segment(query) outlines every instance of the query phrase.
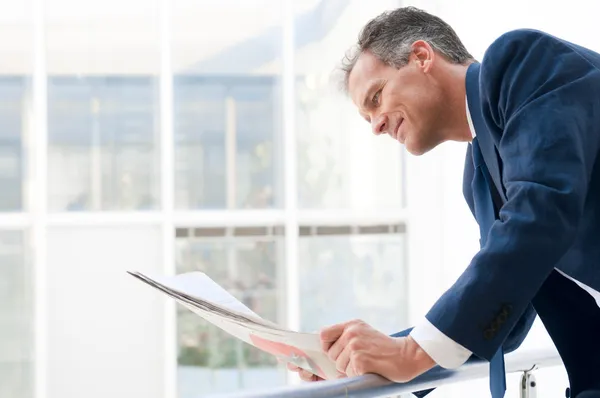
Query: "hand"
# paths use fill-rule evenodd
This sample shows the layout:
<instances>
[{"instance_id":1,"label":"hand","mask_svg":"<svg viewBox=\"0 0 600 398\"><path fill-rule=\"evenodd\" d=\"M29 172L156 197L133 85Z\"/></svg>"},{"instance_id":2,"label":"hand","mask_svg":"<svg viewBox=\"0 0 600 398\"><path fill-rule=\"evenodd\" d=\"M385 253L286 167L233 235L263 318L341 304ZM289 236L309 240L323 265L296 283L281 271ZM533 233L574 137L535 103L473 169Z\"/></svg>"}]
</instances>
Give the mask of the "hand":
<instances>
[{"instance_id":1,"label":"hand","mask_svg":"<svg viewBox=\"0 0 600 398\"><path fill-rule=\"evenodd\" d=\"M295 365L291 363L287 363L287 367L289 371L297 372L299 375L300 379L306 382L322 381L324 379L316 375L315 375L308 371L296 366Z\"/></svg>"},{"instance_id":2,"label":"hand","mask_svg":"<svg viewBox=\"0 0 600 398\"><path fill-rule=\"evenodd\" d=\"M291 363L288 362L286 363L288 370L298 373L301 380L308 382L323 381L324 379L316 375ZM345 373L338 372L337 378L342 378L346 377ZM280 363L284 361L278 359Z\"/></svg>"},{"instance_id":3,"label":"hand","mask_svg":"<svg viewBox=\"0 0 600 398\"><path fill-rule=\"evenodd\" d=\"M372 373L378 374L394 382L407 382L434 367L435 363L410 336L397 338L383 334L362 321L356 320L331 326L322 330L320 335L323 350L331 360L335 361L337 370L344 373L349 377Z\"/></svg>"}]
</instances>

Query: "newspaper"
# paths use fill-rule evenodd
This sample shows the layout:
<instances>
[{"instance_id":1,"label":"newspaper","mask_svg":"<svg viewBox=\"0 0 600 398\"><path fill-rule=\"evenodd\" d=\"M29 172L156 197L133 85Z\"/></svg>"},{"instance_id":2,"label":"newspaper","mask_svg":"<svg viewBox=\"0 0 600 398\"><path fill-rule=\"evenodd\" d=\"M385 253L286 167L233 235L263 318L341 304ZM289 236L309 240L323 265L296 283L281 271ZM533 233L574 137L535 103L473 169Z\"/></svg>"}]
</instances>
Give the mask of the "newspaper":
<instances>
[{"instance_id":1,"label":"newspaper","mask_svg":"<svg viewBox=\"0 0 600 398\"><path fill-rule=\"evenodd\" d=\"M230 334L241 340L277 357L283 362L291 363L324 379L335 379L338 375L335 365L322 350L318 333L303 333L289 330L262 318L247 307L205 274L201 272L191 272L170 277L164 276L152 278L139 272L127 272L134 277L166 294L196 314Z\"/></svg>"}]
</instances>

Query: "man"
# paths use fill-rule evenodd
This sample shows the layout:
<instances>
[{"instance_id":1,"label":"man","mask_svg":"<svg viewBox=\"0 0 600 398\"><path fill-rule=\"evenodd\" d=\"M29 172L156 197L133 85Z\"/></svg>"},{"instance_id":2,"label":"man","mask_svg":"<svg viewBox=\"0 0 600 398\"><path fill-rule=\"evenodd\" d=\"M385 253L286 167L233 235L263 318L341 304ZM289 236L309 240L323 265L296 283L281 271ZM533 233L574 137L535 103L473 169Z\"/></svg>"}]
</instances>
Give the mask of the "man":
<instances>
[{"instance_id":1,"label":"man","mask_svg":"<svg viewBox=\"0 0 600 398\"><path fill-rule=\"evenodd\" d=\"M600 54L535 30L516 30L503 35L489 47L481 63L474 60L450 26L439 18L409 6L385 13L368 23L359 36L357 51L346 58L344 66L346 92L376 135L388 135L403 144L412 155L422 155L446 140L468 142L463 188L465 197L481 229L481 249L454 285L447 290L415 328L388 337L358 320L325 328L321 333L323 347L343 375L352 376L374 372L399 383L410 380L436 366L456 369L471 357L490 361L490 385L493 398L505 396L503 354L519 347L538 314L559 352L567 370L572 398L600 397L600 161L596 160L600 147ZM303 380L316 379L303 371Z\"/></svg>"}]
</instances>

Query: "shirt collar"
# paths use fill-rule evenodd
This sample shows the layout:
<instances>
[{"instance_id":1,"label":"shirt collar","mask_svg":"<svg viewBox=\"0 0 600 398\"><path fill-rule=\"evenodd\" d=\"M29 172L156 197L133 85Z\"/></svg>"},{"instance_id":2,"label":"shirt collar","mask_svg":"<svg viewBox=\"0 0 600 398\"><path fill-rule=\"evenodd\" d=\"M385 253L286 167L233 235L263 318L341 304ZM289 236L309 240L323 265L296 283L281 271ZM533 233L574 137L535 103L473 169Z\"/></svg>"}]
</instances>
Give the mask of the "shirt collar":
<instances>
[{"instance_id":1,"label":"shirt collar","mask_svg":"<svg viewBox=\"0 0 600 398\"><path fill-rule=\"evenodd\" d=\"M468 122L472 137L474 138L476 137L476 133L471 116L471 114L469 108L468 98L467 97L465 98L466 104L466 110L467 118Z\"/></svg>"}]
</instances>

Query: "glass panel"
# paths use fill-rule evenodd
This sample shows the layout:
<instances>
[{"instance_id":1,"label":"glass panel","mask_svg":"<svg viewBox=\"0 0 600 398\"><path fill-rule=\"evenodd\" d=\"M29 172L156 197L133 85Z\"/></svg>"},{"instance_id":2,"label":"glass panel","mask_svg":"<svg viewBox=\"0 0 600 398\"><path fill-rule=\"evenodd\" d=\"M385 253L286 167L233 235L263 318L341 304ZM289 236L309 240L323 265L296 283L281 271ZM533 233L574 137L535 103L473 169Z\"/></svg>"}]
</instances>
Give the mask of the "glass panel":
<instances>
[{"instance_id":1,"label":"glass panel","mask_svg":"<svg viewBox=\"0 0 600 398\"><path fill-rule=\"evenodd\" d=\"M184 78L175 78L174 89L175 175L175 201L177 208L189 209L206 208L220 208L224 207L226 193L225 180L225 113L224 88L214 83Z\"/></svg>"},{"instance_id":2,"label":"glass panel","mask_svg":"<svg viewBox=\"0 0 600 398\"><path fill-rule=\"evenodd\" d=\"M190 398L209 393L238 391L243 389L262 388L285 384L285 370L280 367L274 357L259 350L229 335L220 329L213 326L182 306L178 306L178 389L180 398ZM215 239L181 238L177 240L177 273L196 271L203 271L260 316L275 322L284 322L283 304L279 284L279 265L283 259L282 254L282 242L278 240Z\"/></svg>"},{"instance_id":3,"label":"glass panel","mask_svg":"<svg viewBox=\"0 0 600 398\"><path fill-rule=\"evenodd\" d=\"M280 3L266 0L232 1L207 1L184 0L173 3L172 25L173 29L174 104L175 160L175 204L178 209L237 208L269 208L281 206L281 97L281 12ZM206 32L219 32L213 35Z\"/></svg>"},{"instance_id":4,"label":"glass panel","mask_svg":"<svg viewBox=\"0 0 600 398\"><path fill-rule=\"evenodd\" d=\"M368 20L381 12L398 6L398 1L388 1L367 2L356 0L340 2L328 2L312 0L294 1L296 17L295 33L296 113L296 131L298 142L298 205L303 208L402 208L401 146L387 137L376 137L371 134L370 126L359 116L350 99L344 96L331 81L332 71L340 62L343 56L356 39L361 28Z\"/></svg>"},{"instance_id":5,"label":"glass panel","mask_svg":"<svg viewBox=\"0 0 600 398\"><path fill-rule=\"evenodd\" d=\"M408 295L406 287L406 274L405 237L401 234L388 234L390 235L320 236L300 238L299 247L301 313L301 327L303 331L319 331L323 326L355 319L362 319L376 328L389 334L402 330L406 327L408 314Z\"/></svg>"},{"instance_id":6,"label":"glass panel","mask_svg":"<svg viewBox=\"0 0 600 398\"><path fill-rule=\"evenodd\" d=\"M164 273L163 249L162 242L164 238L160 225L134 225L125 223L108 225L92 223L73 226L57 225L47 227L46 275L45 328L47 351L45 364L47 385L44 391L46 398L165 398L166 371L165 349L165 324L167 317L163 310L169 298L157 291L134 280L125 272L134 270L153 275Z\"/></svg>"},{"instance_id":7,"label":"glass panel","mask_svg":"<svg viewBox=\"0 0 600 398\"><path fill-rule=\"evenodd\" d=\"M4 2L0 19L0 79L0 193L0 211L20 211L28 207L24 202L27 184L26 166L28 139L31 134L28 125L27 117L31 108L30 94L31 90L33 28L32 23L32 2L27 0L15 2Z\"/></svg>"},{"instance_id":8,"label":"glass panel","mask_svg":"<svg viewBox=\"0 0 600 398\"><path fill-rule=\"evenodd\" d=\"M159 106L159 37L158 0L142 3L134 10L115 0L104 2L102 9L93 11L96 1L47 0L47 53L49 77L48 84L48 170L49 210L57 211L149 210L159 208L160 175Z\"/></svg>"},{"instance_id":9,"label":"glass panel","mask_svg":"<svg viewBox=\"0 0 600 398\"><path fill-rule=\"evenodd\" d=\"M32 270L26 252L28 248L26 243L25 234L21 231L6 231L0 231L0 396L15 398L32 398L34 394L33 387L34 373L33 330L34 323L33 304L33 279Z\"/></svg>"},{"instance_id":10,"label":"glass panel","mask_svg":"<svg viewBox=\"0 0 600 398\"><path fill-rule=\"evenodd\" d=\"M21 211L24 206L23 200L25 172L25 150L26 124L24 119L26 114L26 104L30 90L30 78L21 76L0 76L0 193L0 211Z\"/></svg>"}]
</instances>

